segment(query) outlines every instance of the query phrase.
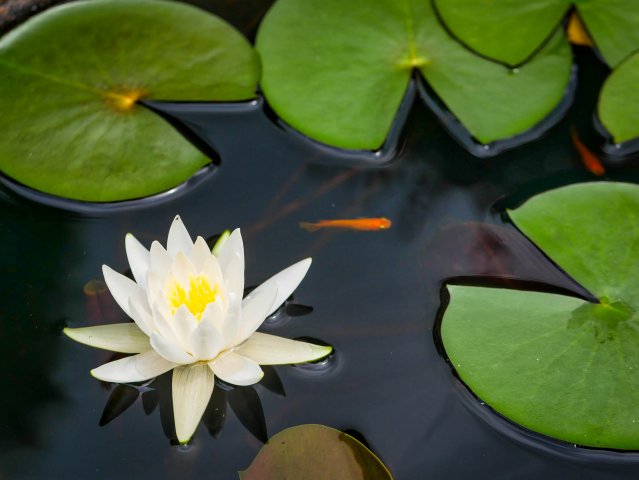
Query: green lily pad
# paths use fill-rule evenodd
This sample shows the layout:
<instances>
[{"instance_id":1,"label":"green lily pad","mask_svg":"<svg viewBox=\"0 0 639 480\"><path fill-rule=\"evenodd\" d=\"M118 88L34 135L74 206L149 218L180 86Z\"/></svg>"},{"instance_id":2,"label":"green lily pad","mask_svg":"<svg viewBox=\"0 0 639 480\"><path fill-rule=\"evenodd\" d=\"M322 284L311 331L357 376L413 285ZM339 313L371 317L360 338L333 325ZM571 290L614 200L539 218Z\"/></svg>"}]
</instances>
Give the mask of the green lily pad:
<instances>
[{"instance_id":1,"label":"green lily pad","mask_svg":"<svg viewBox=\"0 0 639 480\"><path fill-rule=\"evenodd\" d=\"M257 47L263 62L262 89L269 103L276 113L293 127L308 136L326 144L349 149L378 149L387 136L414 69L420 72L436 93L473 136L483 144L513 136L529 129L546 117L562 99L569 81L571 68L570 49L562 35L556 35L532 61L516 71L473 54L448 34L440 24L429 1L409 0L399 2L387 0L278 0L265 18L258 32Z\"/></svg>"},{"instance_id":2,"label":"green lily pad","mask_svg":"<svg viewBox=\"0 0 639 480\"><path fill-rule=\"evenodd\" d=\"M639 10L635 1L631 0L581 0L576 2L577 9L597 47L608 64L613 67L617 66L634 52L639 50Z\"/></svg>"},{"instance_id":3,"label":"green lily pad","mask_svg":"<svg viewBox=\"0 0 639 480\"><path fill-rule=\"evenodd\" d=\"M608 64L615 66L639 47L639 11L634 0L497 0L493 1L481 0L435 0L436 6L444 22L458 38L475 51L511 65L518 65L526 61L558 27L563 17L573 5L577 10L594 42Z\"/></svg>"},{"instance_id":4,"label":"green lily pad","mask_svg":"<svg viewBox=\"0 0 639 480\"><path fill-rule=\"evenodd\" d=\"M207 158L161 118L137 103L139 99L237 101L253 98L259 73L259 62L253 49L241 34L217 17L190 6L158 0L93 0L75 2L52 9L36 16L0 39L0 102L3 106L0 122L0 169L8 176L30 187L59 196L88 201L112 201L141 197L167 190L183 182L208 162Z\"/></svg>"},{"instance_id":5,"label":"green lily pad","mask_svg":"<svg viewBox=\"0 0 639 480\"><path fill-rule=\"evenodd\" d=\"M639 54L635 54L615 69L605 82L600 95L598 107L598 114L599 118L616 143L621 143L639 137Z\"/></svg>"},{"instance_id":6,"label":"green lily pad","mask_svg":"<svg viewBox=\"0 0 639 480\"><path fill-rule=\"evenodd\" d=\"M248 469L238 473L241 480L299 479L312 480L392 480L392 476L383 464L372 452L356 439L340 431L322 425L308 424L289 428L277 434L264 446Z\"/></svg>"},{"instance_id":7,"label":"green lily pad","mask_svg":"<svg viewBox=\"0 0 639 480\"><path fill-rule=\"evenodd\" d=\"M476 395L499 413L534 431L580 445L618 449L639 449L639 385L636 380L639 367L639 272L636 262L639 257L639 185L601 182L568 186L536 196L509 214L516 225L563 269L600 299L599 304L561 295L503 289L448 286L451 298L442 322L441 333L446 352L460 377Z\"/></svg>"}]
</instances>

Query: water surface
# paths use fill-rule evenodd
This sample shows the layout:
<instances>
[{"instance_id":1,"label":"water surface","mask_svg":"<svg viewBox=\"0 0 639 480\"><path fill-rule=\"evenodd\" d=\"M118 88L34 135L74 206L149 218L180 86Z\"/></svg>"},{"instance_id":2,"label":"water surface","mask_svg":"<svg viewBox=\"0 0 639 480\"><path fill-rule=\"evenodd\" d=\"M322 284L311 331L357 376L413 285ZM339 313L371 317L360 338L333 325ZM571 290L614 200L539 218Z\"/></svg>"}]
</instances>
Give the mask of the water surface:
<instances>
[{"instance_id":1,"label":"water surface","mask_svg":"<svg viewBox=\"0 0 639 480\"><path fill-rule=\"evenodd\" d=\"M309 274L295 293L294 302L310 309L293 308L265 324L263 331L292 338L307 336L332 344L337 352L326 365L313 368L275 367L286 395L278 395L261 385L255 386L269 436L295 424L318 423L349 431L367 443L399 480L429 478L611 479L636 478L639 468L636 455L605 454L546 441L504 422L468 392L443 358L436 331L444 281L561 291L576 295L588 294L561 273L502 217L503 209L551 187L594 179L581 165L569 137L573 123L591 146L599 141L591 125L596 94L607 70L589 52L580 50L577 102L562 121L538 141L489 159L477 159L461 148L420 101L415 102L399 141L400 154L385 166L348 163L344 156L290 134L259 107L224 113L216 106L196 108L196 113L170 111L217 149L220 159L215 171L159 201L139 202L115 208L47 206L21 197L8 188L0 190L0 344L0 370L4 384L0 414L1 443L0 474L1 478L236 478L236 472L247 467L262 445L230 407L226 409L226 423L215 439L202 424L188 449L174 446L164 430L159 407L147 416L140 398L122 414L101 428L99 422L111 391L87 373L112 355L76 343L61 335L61 328L126 320L107 292L85 289L86 283L101 278L102 263L125 272L124 234L132 231L147 247L153 239L164 239L172 218L179 213L192 234L210 237L232 227L241 227L245 238L247 285L255 285L297 260L312 255L314 262ZM352 218L361 216L390 218L394 227L383 232L305 232L297 223L328 218ZM606 179L636 181L639 177L633 164L611 163Z\"/></svg>"}]
</instances>

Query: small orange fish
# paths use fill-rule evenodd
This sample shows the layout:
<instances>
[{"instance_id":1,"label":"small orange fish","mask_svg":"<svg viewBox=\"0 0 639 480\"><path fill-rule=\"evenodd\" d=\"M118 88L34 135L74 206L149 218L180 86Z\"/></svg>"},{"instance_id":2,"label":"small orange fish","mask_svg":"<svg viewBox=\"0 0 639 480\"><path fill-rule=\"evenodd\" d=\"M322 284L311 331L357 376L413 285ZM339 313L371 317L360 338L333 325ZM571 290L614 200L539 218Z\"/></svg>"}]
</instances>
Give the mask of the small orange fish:
<instances>
[{"instance_id":1,"label":"small orange fish","mask_svg":"<svg viewBox=\"0 0 639 480\"><path fill-rule=\"evenodd\" d=\"M573 125L571 133L572 140L574 145L581 157L583 164L588 171L597 176L601 176L605 174L605 169L601 162L594 153L591 152L580 140L574 126Z\"/></svg>"},{"instance_id":2,"label":"small orange fish","mask_svg":"<svg viewBox=\"0 0 639 480\"><path fill-rule=\"evenodd\" d=\"M368 218L346 219L322 220L315 223L303 222L299 223L300 227L310 232L314 232L320 229L325 228L352 229L351 230L369 231L384 230L390 228L392 224L391 220L381 217L379 218Z\"/></svg>"},{"instance_id":3,"label":"small orange fish","mask_svg":"<svg viewBox=\"0 0 639 480\"><path fill-rule=\"evenodd\" d=\"M566 29L567 37L570 43L574 45L588 46L590 47L594 46L593 42L586 30L581 20L577 14L573 12L570 16Z\"/></svg>"}]
</instances>

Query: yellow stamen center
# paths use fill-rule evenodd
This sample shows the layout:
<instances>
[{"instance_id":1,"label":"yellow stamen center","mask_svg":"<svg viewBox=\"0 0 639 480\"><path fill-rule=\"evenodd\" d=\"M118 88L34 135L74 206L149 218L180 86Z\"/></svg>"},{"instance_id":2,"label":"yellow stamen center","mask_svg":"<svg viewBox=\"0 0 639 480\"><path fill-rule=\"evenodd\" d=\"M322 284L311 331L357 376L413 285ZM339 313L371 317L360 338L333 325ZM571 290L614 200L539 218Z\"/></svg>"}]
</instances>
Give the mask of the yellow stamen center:
<instances>
[{"instance_id":1,"label":"yellow stamen center","mask_svg":"<svg viewBox=\"0 0 639 480\"><path fill-rule=\"evenodd\" d=\"M196 275L198 276L189 275L189 284L186 290L183 285L175 281L168 289L168 300L173 315L181 305L185 305L192 314L199 320L200 320L208 304L215 302L221 297L221 293L219 284L211 285L207 276L203 274Z\"/></svg>"}]
</instances>

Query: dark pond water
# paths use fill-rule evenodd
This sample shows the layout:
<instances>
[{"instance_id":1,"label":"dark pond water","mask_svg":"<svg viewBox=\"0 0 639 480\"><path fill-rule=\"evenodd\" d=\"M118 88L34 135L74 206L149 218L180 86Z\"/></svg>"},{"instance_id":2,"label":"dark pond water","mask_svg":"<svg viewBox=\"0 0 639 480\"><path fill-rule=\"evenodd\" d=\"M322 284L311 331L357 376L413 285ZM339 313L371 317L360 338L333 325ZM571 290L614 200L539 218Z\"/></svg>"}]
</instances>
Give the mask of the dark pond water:
<instances>
[{"instance_id":1,"label":"dark pond water","mask_svg":"<svg viewBox=\"0 0 639 480\"><path fill-rule=\"evenodd\" d=\"M34 203L5 188L0 192L0 371L4 382L0 411L0 478L210 478L231 479L250 464L262 445L257 437L300 424L318 423L348 431L366 442L400 480L428 478L613 479L636 478L639 473L639 454L586 450L544 439L506 422L473 397L455 376L442 354L436 333L443 281L453 277L459 282L584 293L501 218L501 209L555 186L595 179L584 170L570 141L570 126L576 125L584 141L594 147L599 141L591 125L596 93L607 72L588 51L580 51L578 100L564 119L540 140L491 159L479 160L462 150L420 101L409 112L396 161L383 167L343 165L351 161L280 129L258 105L224 111L217 106L154 106L171 112L217 148L221 159L217 168L175 193L152 201L111 208L66 209ZM202 423L188 449L172 445L171 423L162 420L167 401L166 379L161 378L139 399L135 390L120 388L112 399L106 416L115 417L114 406L135 403L104 426L103 409L113 391L91 377L87 371L109 359L111 354L77 344L61 335L62 327L123 321L125 316L99 285L102 263L125 272L124 234L131 231L147 246L153 239L164 239L172 218L179 213L193 235L211 236L238 225L244 232L247 261L247 284L254 286L287 265L309 255L315 260L309 274L295 294L294 305L264 325L263 330L287 337L311 337L332 344L337 351L327 363L313 368L279 367L254 389L219 391L206 419L213 436ZM387 217L393 221L391 230L380 232L303 231L298 222L362 216ZM638 181L639 172L631 163L610 160L606 179ZM228 401L223 429L215 410L221 412Z\"/></svg>"}]
</instances>

